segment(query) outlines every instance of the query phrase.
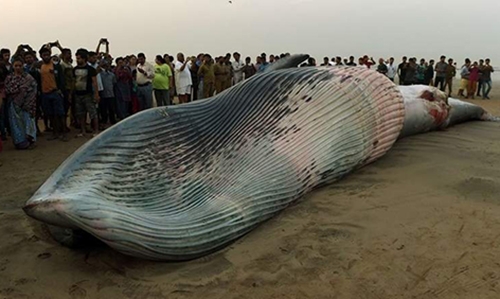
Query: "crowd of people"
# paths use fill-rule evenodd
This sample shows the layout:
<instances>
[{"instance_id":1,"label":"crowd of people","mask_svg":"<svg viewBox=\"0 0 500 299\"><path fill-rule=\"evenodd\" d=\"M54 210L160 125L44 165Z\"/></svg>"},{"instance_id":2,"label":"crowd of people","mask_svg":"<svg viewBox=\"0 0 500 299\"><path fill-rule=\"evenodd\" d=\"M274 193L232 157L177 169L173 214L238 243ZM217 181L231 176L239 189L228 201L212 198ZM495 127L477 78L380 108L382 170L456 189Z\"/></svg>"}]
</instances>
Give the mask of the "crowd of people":
<instances>
[{"instance_id":1,"label":"crowd of people","mask_svg":"<svg viewBox=\"0 0 500 299\"><path fill-rule=\"evenodd\" d=\"M153 107L153 96L158 106L172 105L174 97L178 97L178 104L210 97L263 71L270 65L291 54L272 55L260 54L253 63L249 56L243 62L238 52L213 58L210 54L205 53L187 57L181 52L174 57L168 54L155 56L155 65L150 64L143 53L114 58L110 54L109 41L104 38L99 41L96 51L90 51L82 48L75 51L74 62L72 49L65 48L57 41L43 45L37 53L30 45L20 45L12 55L9 49L0 49L0 134L3 141L7 140L8 133L17 149L31 149L35 147L37 136L42 135L37 120L43 120L45 132L52 132L48 139L67 141L71 125L77 132L74 137L80 138L90 134L94 136L111 125L135 113ZM378 63L367 56L359 57L357 64L353 55L347 59L325 57L321 66L343 66L373 68L393 81L398 77L400 85L418 84L433 85L450 94L457 68L453 60L442 56L436 66L432 60L421 59L418 64L416 58L403 57L402 62L396 66L394 59L379 59ZM487 100L491 87L491 74L493 70L489 59L473 63L468 58L460 69L461 82L458 95L473 98L476 93ZM316 60L312 57L300 67L316 66ZM54 55L54 47L61 53Z\"/></svg>"},{"instance_id":2,"label":"crowd of people","mask_svg":"<svg viewBox=\"0 0 500 299\"><path fill-rule=\"evenodd\" d=\"M356 65L354 56L347 58L336 57L332 58L324 57L323 62L320 66L354 66L372 69L372 68L388 77L391 81L395 82L397 76L399 85L431 85L435 87L439 87L441 91L447 91L448 95L452 97L453 81L459 69L460 79L460 87L456 96L474 99L476 95L485 99L489 99L489 94L492 88L492 82L491 75L494 71L489 58L471 63L470 59L466 58L464 64L458 69L455 61L451 57L447 60L446 56L441 56L439 61L435 64L433 59L427 61L423 58L418 62L417 58L411 58L403 57L401 62L397 66L393 57L387 60L380 58L377 65L373 58L369 58L366 55L359 58ZM314 58L309 58L308 62L301 66L316 66L316 62Z\"/></svg>"}]
</instances>

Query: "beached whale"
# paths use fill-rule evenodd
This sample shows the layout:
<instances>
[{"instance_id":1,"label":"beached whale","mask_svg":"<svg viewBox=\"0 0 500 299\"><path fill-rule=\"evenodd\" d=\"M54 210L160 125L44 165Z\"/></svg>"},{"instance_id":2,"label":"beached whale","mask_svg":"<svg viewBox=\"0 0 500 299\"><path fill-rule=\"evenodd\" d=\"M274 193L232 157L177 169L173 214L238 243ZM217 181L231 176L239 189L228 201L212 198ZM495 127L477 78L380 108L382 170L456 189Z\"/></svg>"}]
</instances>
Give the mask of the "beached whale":
<instances>
[{"instance_id":1,"label":"beached whale","mask_svg":"<svg viewBox=\"0 0 500 299\"><path fill-rule=\"evenodd\" d=\"M448 102L440 91L427 87L399 88L382 75L365 68L303 68L273 69L256 76L212 98L183 105L155 108L137 114L117 124L83 146L65 161L28 201L24 209L27 214L48 224L70 229L84 230L124 254L155 260L185 260L200 257L223 247L272 217L318 186L331 183L384 155L403 132L404 136L446 127L451 122L488 118L484 111L479 115L459 108L463 103ZM294 55L294 65L304 61Z\"/></svg>"}]
</instances>

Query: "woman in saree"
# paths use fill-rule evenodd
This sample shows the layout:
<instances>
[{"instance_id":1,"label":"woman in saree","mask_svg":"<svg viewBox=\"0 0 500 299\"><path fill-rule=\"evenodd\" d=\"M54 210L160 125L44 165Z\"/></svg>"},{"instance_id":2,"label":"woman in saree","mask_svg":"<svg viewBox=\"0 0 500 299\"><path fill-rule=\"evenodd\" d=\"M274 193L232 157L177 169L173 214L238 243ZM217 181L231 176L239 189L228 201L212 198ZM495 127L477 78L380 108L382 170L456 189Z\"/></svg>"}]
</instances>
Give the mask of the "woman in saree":
<instances>
[{"instance_id":1,"label":"woman in saree","mask_svg":"<svg viewBox=\"0 0 500 299\"><path fill-rule=\"evenodd\" d=\"M5 90L8 102L7 106L9 110L9 121L12 133L12 137L14 144L17 149L30 149L35 146L36 136L36 125L35 121L36 111L36 104L37 84L34 78L23 70L24 62L19 58L13 62L14 72L7 77L5 81Z\"/></svg>"}]
</instances>

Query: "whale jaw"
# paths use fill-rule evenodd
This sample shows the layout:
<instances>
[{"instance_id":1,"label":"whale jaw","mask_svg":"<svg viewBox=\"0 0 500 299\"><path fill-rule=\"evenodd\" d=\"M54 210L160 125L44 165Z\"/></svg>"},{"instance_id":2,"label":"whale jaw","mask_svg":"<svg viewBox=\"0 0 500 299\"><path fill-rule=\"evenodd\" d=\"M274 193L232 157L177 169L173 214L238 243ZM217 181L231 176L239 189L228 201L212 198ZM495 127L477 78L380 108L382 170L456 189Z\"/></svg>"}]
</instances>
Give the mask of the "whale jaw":
<instances>
[{"instance_id":1,"label":"whale jaw","mask_svg":"<svg viewBox=\"0 0 500 299\"><path fill-rule=\"evenodd\" d=\"M23 211L29 216L42 222L60 227L76 229L77 227L67 219L64 215L64 208L68 203L66 200L54 198L31 198L26 204L23 208Z\"/></svg>"}]
</instances>

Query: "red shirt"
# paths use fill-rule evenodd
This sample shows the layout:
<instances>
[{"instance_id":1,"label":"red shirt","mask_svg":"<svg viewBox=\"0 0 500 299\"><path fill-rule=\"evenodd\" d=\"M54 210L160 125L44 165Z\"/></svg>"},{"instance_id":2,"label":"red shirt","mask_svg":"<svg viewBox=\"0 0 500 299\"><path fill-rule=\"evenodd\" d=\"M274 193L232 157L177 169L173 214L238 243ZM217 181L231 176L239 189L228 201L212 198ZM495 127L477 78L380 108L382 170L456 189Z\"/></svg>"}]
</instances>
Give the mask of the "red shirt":
<instances>
[{"instance_id":1,"label":"red shirt","mask_svg":"<svg viewBox=\"0 0 500 299\"><path fill-rule=\"evenodd\" d=\"M364 66L365 64L369 70L373 64L371 61L368 60L364 62Z\"/></svg>"},{"instance_id":2,"label":"red shirt","mask_svg":"<svg viewBox=\"0 0 500 299\"><path fill-rule=\"evenodd\" d=\"M473 67L470 69L470 73L469 80L472 81L478 81L479 79L479 68L477 67Z\"/></svg>"}]
</instances>

